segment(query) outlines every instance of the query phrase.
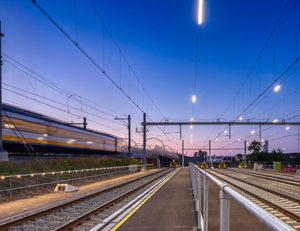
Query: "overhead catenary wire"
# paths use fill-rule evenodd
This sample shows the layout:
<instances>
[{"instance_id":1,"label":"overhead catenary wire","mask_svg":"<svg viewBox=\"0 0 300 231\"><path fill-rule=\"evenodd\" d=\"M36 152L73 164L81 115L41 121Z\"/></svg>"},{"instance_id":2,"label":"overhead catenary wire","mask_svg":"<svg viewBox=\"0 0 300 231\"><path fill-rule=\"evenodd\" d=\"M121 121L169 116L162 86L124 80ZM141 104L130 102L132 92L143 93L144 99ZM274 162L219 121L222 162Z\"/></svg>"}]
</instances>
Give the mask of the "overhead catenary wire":
<instances>
[{"instance_id":1,"label":"overhead catenary wire","mask_svg":"<svg viewBox=\"0 0 300 231\"><path fill-rule=\"evenodd\" d=\"M71 95L78 95L79 97L79 94L70 91L61 86L38 73L19 61L4 53L4 57L9 59L15 63L10 63L7 59L3 61L7 63L20 71L39 82L56 91L66 97L68 97ZM108 108L105 108L106 111L98 109L98 107L100 107L104 107L104 106L94 102L84 97L80 96L85 101L85 106L93 109L96 110L101 113L114 117L116 117L116 115L107 112L107 110L117 114L118 113ZM94 107L87 103L88 102L92 103L90 104L96 104L97 108ZM77 101L78 103L78 99L74 98L73 100Z\"/></svg>"},{"instance_id":2,"label":"overhead catenary wire","mask_svg":"<svg viewBox=\"0 0 300 231\"><path fill-rule=\"evenodd\" d=\"M231 107L235 100L239 98L238 96L239 96L242 90L245 86L249 79L252 75L264 52L270 42L278 27L289 5L291 1L292 0L287 0L282 9L276 21L269 34L264 42L262 47L259 51L250 69L250 70L236 93L231 101L231 102L225 110L218 118L219 119L225 115L226 113ZM214 139L220 136L220 134L224 131L220 132L212 139ZM211 137L212 131L210 135L207 137ZM225 127L226 130L229 127ZM237 118L239 117L238 115Z\"/></svg>"},{"instance_id":3,"label":"overhead catenary wire","mask_svg":"<svg viewBox=\"0 0 300 231\"><path fill-rule=\"evenodd\" d=\"M94 59L88 54L86 50L81 47L78 42L77 42L72 38L70 34L65 31L48 13L38 4L36 0L31 0L32 2L43 15L61 32L78 50L97 68L103 75L106 78L133 104L139 111L145 113L145 112L137 102L122 88ZM160 127L158 127L165 136L166 136L168 140L169 138ZM152 122L152 118L148 115L147 116Z\"/></svg>"}]
</instances>

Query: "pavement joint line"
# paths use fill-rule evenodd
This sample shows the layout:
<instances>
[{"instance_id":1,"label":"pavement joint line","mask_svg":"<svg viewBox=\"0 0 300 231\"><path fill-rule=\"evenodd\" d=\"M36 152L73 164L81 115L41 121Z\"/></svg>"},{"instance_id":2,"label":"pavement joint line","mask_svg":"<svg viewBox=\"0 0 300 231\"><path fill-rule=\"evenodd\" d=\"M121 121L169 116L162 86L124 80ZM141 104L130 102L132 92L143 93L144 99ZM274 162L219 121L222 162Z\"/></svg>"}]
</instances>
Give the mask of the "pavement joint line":
<instances>
[{"instance_id":1,"label":"pavement joint line","mask_svg":"<svg viewBox=\"0 0 300 231\"><path fill-rule=\"evenodd\" d=\"M161 188L179 171L178 168L171 176L166 179L160 184L157 187L157 188L150 192L146 195L139 201L140 203L136 202L139 204L132 210L127 212L129 212L128 214L124 214L125 217L117 224L111 229L109 230L114 231L115 231L125 222L143 205L144 204Z\"/></svg>"},{"instance_id":2,"label":"pavement joint line","mask_svg":"<svg viewBox=\"0 0 300 231\"><path fill-rule=\"evenodd\" d=\"M89 230L92 231L96 231L100 229L109 222L112 223L117 223L113 221L114 217L116 221L117 217L118 218L122 211L127 210L129 209L127 208L134 207L131 205L135 204L133 205L138 204L135 202L141 198L142 201L148 194L146 193L153 192L154 188L161 183L170 176L174 175L178 172L176 170L175 173L173 172L164 177L148 189L144 192L125 205L109 216L103 220L98 224L91 229ZM110 227L110 225L107 226ZM144 195L147 194L146 196ZM126 214L127 216L127 213Z\"/></svg>"}]
</instances>

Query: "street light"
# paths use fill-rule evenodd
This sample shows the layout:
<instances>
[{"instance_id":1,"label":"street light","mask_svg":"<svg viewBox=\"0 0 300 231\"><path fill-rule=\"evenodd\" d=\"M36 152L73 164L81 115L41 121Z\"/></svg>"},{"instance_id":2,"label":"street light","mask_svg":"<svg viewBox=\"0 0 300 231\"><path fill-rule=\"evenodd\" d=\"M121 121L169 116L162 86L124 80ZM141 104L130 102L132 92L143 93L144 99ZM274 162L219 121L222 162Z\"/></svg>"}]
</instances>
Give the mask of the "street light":
<instances>
[{"instance_id":1,"label":"street light","mask_svg":"<svg viewBox=\"0 0 300 231\"><path fill-rule=\"evenodd\" d=\"M278 92L281 88L281 86L282 85L278 84L274 87L273 91L274 89L274 92Z\"/></svg>"},{"instance_id":2,"label":"street light","mask_svg":"<svg viewBox=\"0 0 300 231\"><path fill-rule=\"evenodd\" d=\"M192 96L192 103L195 103L196 101L196 95L194 93Z\"/></svg>"},{"instance_id":3,"label":"street light","mask_svg":"<svg viewBox=\"0 0 300 231\"><path fill-rule=\"evenodd\" d=\"M198 5L198 25L201 25L203 22L203 0L199 0Z\"/></svg>"}]
</instances>

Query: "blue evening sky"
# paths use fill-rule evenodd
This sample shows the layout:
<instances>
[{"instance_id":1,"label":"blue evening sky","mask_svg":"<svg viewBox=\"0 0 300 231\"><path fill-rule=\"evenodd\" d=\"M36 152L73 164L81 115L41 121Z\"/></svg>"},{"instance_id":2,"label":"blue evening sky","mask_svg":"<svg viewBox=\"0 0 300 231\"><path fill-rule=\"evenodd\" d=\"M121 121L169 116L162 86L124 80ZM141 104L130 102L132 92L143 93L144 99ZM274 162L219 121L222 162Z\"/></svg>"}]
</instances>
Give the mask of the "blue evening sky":
<instances>
[{"instance_id":1,"label":"blue evening sky","mask_svg":"<svg viewBox=\"0 0 300 231\"><path fill-rule=\"evenodd\" d=\"M38 4L86 51L147 113L156 122L164 119L189 121L192 114L191 97L193 93L196 49L196 36L199 29L199 57L196 90L197 100L194 113L195 120L235 120L241 111L282 73L300 54L300 0L291 0L256 66L241 91L237 92L248 75L259 52L275 24L287 0L250 0L238 1L204 0L204 24L199 27L197 23L197 0L191 0L138 0L93 1L106 25L121 48L130 64L162 114L158 111L139 84L95 14L89 2L85 0L37 0ZM114 121L115 116L123 117L131 113L133 120L134 139L141 144L141 135L135 132L136 127L139 131L142 114L99 70L92 65L34 5L31 1L7 0L0 0L0 18L4 35L3 41L4 63L3 67L4 101L18 106L28 108L61 120L79 122L85 115L88 119L90 128L110 133L126 138L126 129L123 123ZM260 120L284 119L298 122L300 115L300 86L299 71L295 70L282 84L282 89L276 93L268 90L263 101L243 115L243 119ZM206 148L209 139L213 139L213 147L243 147L237 139L258 140L258 127L233 127L231 144L223 132L226 126L183 128L187 148ZM284 127L272 128L264 127L263 132L263 139L270 141L270 148L285 148L287 152L297 152L299 148L297 132L298 128L293 127L287 132ZM179 127L160 128L150 128L149 137L158 137L171 147L180 150ZM31 69L56 86L69 92L67 95L62 95L48 86L15 68L14 63L9 57L13 58ZM238 152L229 150L212 154L235 154ZM167 131L167 136L163 135L161 130ZM222 134L216 142L217 134ZM255 131L254 135L250 134L251 130ZM153 141L149 145L158 144Z\"/></svg>"}]
</instances>

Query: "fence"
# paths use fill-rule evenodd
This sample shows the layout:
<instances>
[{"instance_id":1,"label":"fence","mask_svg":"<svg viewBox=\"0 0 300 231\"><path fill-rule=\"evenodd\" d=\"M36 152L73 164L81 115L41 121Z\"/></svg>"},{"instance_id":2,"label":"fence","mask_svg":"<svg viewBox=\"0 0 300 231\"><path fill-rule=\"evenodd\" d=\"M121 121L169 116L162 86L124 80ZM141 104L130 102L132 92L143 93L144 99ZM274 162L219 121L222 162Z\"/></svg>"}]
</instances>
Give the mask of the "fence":
<instances>
[{"instance_id":1,"label":"fence","mask_svg":"<svg viewBox=\"0 0 300 231\"><path fill-rule=\"evenodd\" d=\"M297 231L292 227L290 226L271 214L248 199L230 187L214 177L212 175L193 164L189 164L194 201L195 205L195 209L197 213L197 226L198 230L207 231L208 229L208 180L212 181L215 184L220 187L220 231L230 231L230 199L233 199L241 205L258 219L262 223L267 227L272 230L285 231Z\"/></svg>"}]
</instances>

